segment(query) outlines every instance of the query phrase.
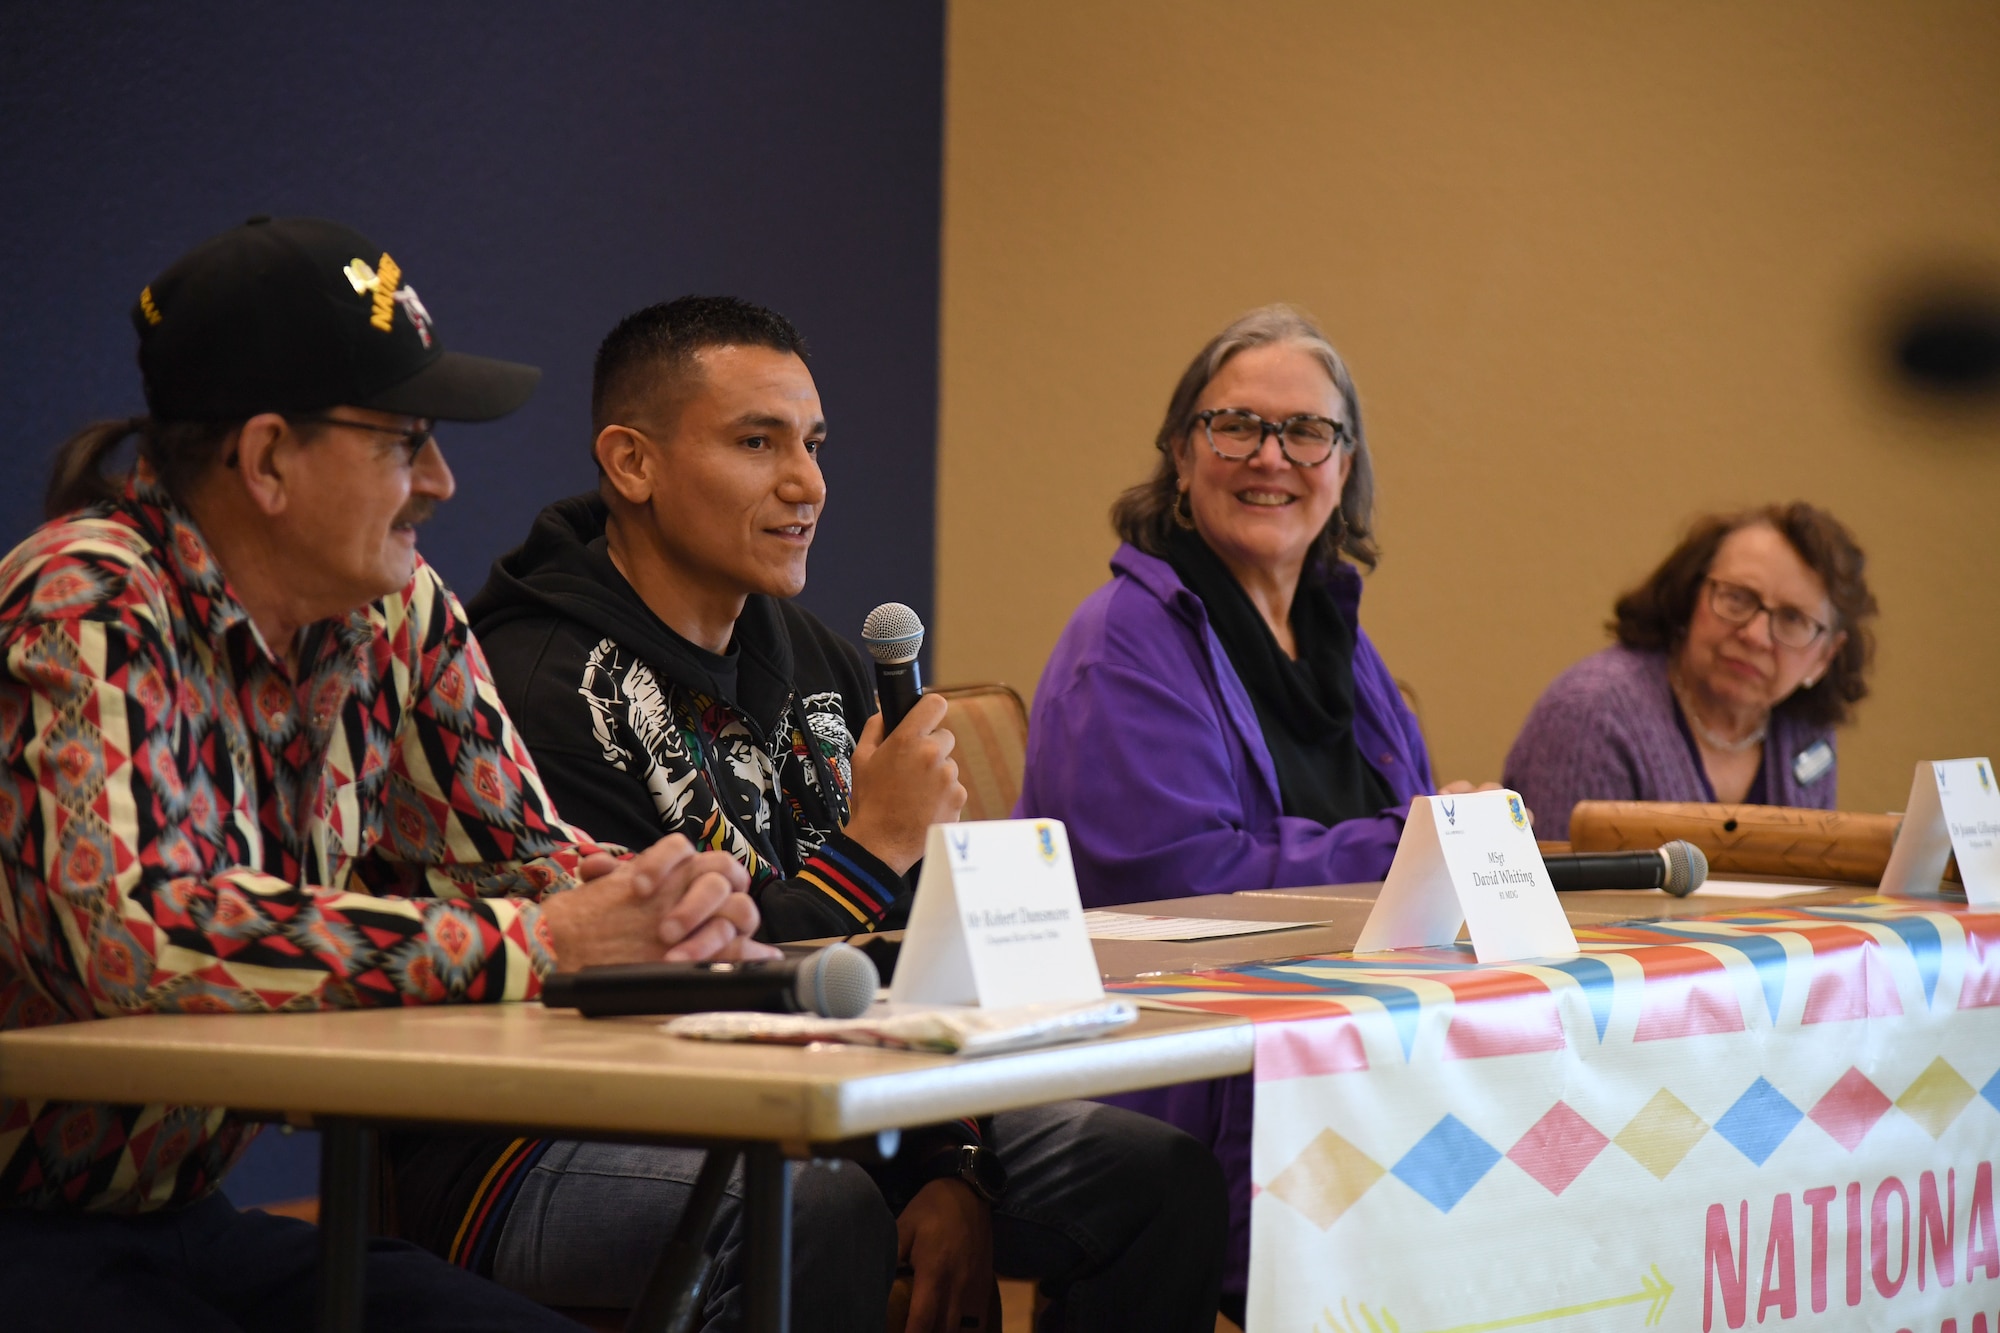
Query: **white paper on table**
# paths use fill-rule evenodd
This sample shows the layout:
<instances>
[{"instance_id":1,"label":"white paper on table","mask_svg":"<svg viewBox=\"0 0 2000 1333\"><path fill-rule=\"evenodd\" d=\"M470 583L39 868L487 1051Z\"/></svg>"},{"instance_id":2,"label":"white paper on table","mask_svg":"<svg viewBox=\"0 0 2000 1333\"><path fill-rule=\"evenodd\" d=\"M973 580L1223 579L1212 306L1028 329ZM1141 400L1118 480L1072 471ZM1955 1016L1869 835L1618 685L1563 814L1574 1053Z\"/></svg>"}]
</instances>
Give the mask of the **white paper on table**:
<instances>
[{"instance_id":1,"label":"white paper on table","mask_svg":"<svg viewBox=\"0 0 2000 1333\"><path fill-rule=\"evenodd\" d=\"M1142 914L1102 909L1084 912L1085 929L1092 939L1174 942L1271 932L1331 924L1330 920L1280 921L1199 918Z\"/></svg>"},{"instance_id":2,"label":"white paper on table","mask_svg":"<svg viewBox=\"0 0 2000 1333\"><path fill-rule=\"evenodd\" d=\"M1831 886L1817 885L1779 884L1741 881L1708 879L1688 896L1768 900L1780 899L1829 891Z\"/></svg>"},{"instance_id":3,"label":"white paper on table","mask_svg":"<svg viewBox=\"0 0 2000 1333\"><path fill-rule=\"evenodd\" d=\"M1001 1008L917 1005L879 1002L859 1018L838 1019L806 1014L778 1014L736 1011L682 1015L661 1025L660 1031L683 1039L797 1045L832 1043L970 1056L994 1054L1090 1038L1128 1025L1137 1020L1137 1007L1127 998L1114 996L1086 1002L1032 1003Z\"/></svg>"}]
</instances>

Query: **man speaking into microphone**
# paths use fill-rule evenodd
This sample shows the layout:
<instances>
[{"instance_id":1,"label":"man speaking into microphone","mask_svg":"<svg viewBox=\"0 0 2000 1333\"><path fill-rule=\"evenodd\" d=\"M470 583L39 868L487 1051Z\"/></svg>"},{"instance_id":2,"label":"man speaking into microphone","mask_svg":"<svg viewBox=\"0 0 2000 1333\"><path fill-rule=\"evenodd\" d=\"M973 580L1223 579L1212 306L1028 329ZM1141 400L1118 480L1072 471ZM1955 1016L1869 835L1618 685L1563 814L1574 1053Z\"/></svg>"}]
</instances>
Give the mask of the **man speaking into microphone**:
<instances>
[{"instance_id":1,"label":"man speaking into microphone","mask_svg":"<svg viewBox=\"0 0 2000 1333\"><path fill-rule=\"evenodd\" d=\"M550 505L521 547L502 558L469 609L481 642L564 816L608 839L614 829L646 846L669 829L731 854L749 870L768 939L805 939L900 927L909 907L903 876L920 857L929 825L956 820L963 801L942 699L923 699L889 737L881 734L868 670L855 646L788 600L801 591L827 492L818 457L827 429L800 335L782 316L730 298L691 297L646 308L622 320L599 347L593 383L593 453L601 476L597 492Z\"/></svg>"},{"instance_id":2,"label":"man speaking into microphone","mask_svg":"<svg viewBox=\"0 0 2000 1333\"><path fill-rule=\"evenodd\" d=\"M500 690L563 817L600 838L644 845L672 832L730 854L746 868L769 941L857 934L901 926L910 907L904 876L920 857L930 824L955 821L964 802L941 697L920 697L886 736L860 652L789 599L800 591L828 492L819 461L827 427L799 332L781 315L732 298L687 297L631 314L604 339L595 362L592 428L599 489L546 508L521 547L502 558L469 610ZM1220 1172L1206 1148L1158 1121L1104 1105L1067 1103L906 1133L902 1154L881 1171L801 1169L795 1179L794 1326L879 1331L897 1265L913 1270L909 1333L986 1328L993 1273L1040 1280L1049 1299L1042 1328L1211 1330L1220 1282L1223 1200ZM683 1207L702 1156L690 1150L598 1144L529 1145L429 1138L396 1148L405 1233L553 1305L629 1305ZM725 1236L709 1327L731 1327L734 1247Z\"/></svg>"}]
</instances>

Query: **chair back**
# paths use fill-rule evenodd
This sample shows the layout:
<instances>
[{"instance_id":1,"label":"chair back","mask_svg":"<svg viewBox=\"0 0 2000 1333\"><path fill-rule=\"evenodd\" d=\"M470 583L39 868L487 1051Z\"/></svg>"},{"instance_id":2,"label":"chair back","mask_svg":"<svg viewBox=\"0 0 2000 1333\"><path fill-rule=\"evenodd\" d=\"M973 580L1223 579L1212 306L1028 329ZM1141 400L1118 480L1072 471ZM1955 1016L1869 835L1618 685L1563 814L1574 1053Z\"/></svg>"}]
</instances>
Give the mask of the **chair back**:
<instances>
[{"instance_id":1,"label":"chair back","mask_svg":"<svg viewBox=\"0 0 2000 1333\"><path fill-rule=\"evenodd\" d=\"M1006 684L986 683L938 688L935 692L947 698L948 709L944 725L955 734L954 758L958 764L960 781L969 795L961 817L968 820L1009 819L1022 785L1028 724L1028 711L1019 694Z\"/></svg>"}]
</instances>

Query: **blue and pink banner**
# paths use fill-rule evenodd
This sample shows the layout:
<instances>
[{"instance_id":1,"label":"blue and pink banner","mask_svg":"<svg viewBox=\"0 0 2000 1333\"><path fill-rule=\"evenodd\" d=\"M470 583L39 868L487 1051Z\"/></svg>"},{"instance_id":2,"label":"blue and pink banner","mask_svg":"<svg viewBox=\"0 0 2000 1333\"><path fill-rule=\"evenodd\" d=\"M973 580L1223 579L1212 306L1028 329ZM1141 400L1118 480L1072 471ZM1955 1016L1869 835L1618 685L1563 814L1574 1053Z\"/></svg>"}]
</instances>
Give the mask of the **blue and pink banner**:
<instances>
[{"instance_id":1,"label":"blue and pink banner","mask_svg":"<svg viewBox=\"0 0 2000 1333\"><path fill-rule=\"evenodd\" d=\"M2000 1246L1992 1170L2000 1151L2000 914L1871 899L1848 905L1578 930L1578 958L1481 967L1464 948L1302 959L1122 985L1123 992L1258 1020L1249 1333L1486 1333L1490 1330L1880 1329L1887 1333L2000 1333Z\"/></svg>"}]
</instances>

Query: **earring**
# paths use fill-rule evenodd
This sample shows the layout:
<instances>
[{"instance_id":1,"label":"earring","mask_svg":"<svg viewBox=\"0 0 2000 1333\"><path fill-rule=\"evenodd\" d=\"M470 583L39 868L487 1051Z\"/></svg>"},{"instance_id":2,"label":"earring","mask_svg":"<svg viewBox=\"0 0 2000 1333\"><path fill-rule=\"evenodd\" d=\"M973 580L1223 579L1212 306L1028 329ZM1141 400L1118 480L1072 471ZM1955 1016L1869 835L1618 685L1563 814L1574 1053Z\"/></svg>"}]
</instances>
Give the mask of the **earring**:
<instances>
[{"instance_id":1,"label":"earring","mask_svg":"<svg viewBox=\"0 0 2000 1333\"><path fill-rule=\"evenodd\" d=\"M1816 686L1820 678L1816 675L1806 677L1802 683L1802 689L1809 690Z\"/></svg>"},{"instance_id":2,"label":"earring","mask_svg":"<svg viewBox=\"0 0 2000 1333\"><path fill-rule=\"evenodd\" d=\"M1172 517L1175 524L1184 530L1191 530L1195 528L1191 508L1191 493L1189 488L1183 487L1178 490L1176 499L1172 508Z\"/></svg>"}]
</instances>

